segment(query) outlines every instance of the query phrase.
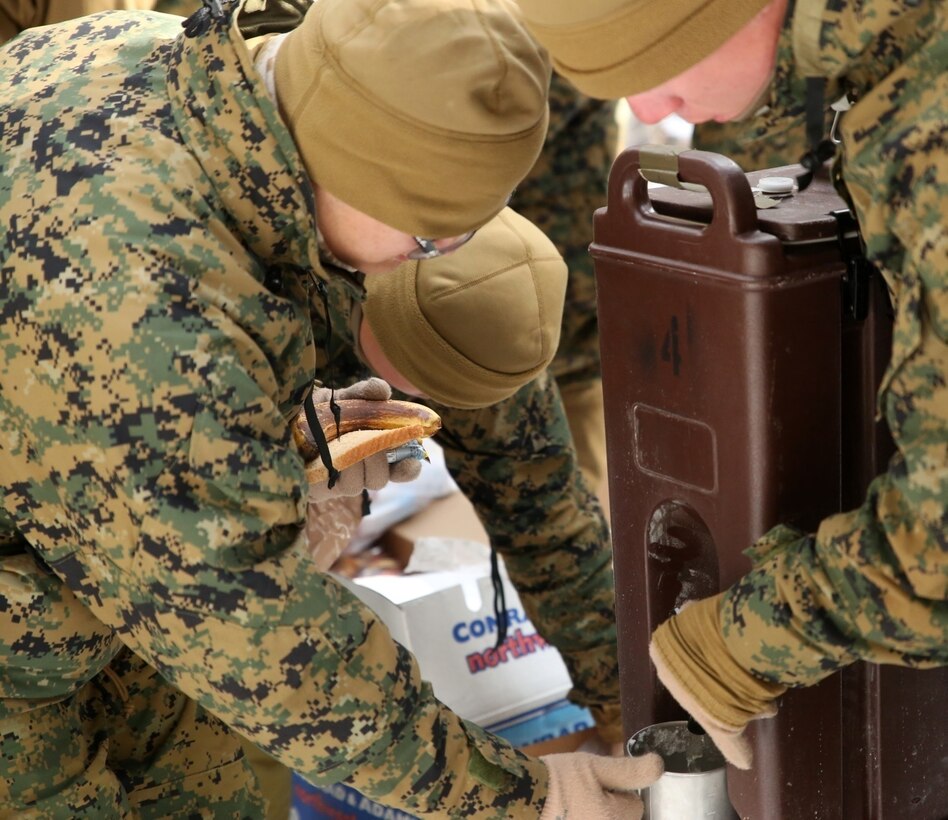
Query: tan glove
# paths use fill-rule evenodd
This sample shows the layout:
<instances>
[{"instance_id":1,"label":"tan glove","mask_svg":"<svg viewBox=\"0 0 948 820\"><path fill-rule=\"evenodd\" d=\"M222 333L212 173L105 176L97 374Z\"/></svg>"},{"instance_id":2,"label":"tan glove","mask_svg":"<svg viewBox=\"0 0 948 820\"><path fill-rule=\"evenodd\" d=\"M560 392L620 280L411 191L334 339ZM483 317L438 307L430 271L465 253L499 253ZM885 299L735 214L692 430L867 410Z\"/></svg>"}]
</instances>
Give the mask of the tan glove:
<instances>
[{"instance_id":1,"label":"tan glove","mask_svg":"<svg viewBox=\"0 0 948 820\"><path fill-rule=\"evenodd\" d=\"M752 752L743 732L749 722L756 719L772 717L778 712L775 701L786 690L785 686L760 679L738 664L727 649L720 626L720 605L724 592L712 597L691 603L661 625L653 633L649 651L660 680L677 701L705 730L726 759L737 768L748 769L752 763Z\"/></svg>"},{"instance_id":2,"label":"tan glove","mask_svg":"<svg viewBox=\"0 0 948 820\"><path fill-rule=\"evenodd\" d=\"M347 497L337 496L318 504L309 502L307 509L306 530L308 552L318 570L327 571L351 542L362 518L362 502L358 496Z\"/></svg>"},{"instance_id":3,"label":"tan glove","mask_svg":"<svg viewBox=\"0 0 948 820\"><path fill-rule=\"evenodd\" d=\"M549 772L549 793L539 820L640 820L643 813L643 802L634 790L646 787L659 778L663 772L663 762L657 754L649 754L637 757L616 758L578 752L566 754L554 754L541 757Z\"/></svg>"},{"instance_id":4,"label":"tan glove","mask_svg":"<svg viewBox=\"0 0 948 820\"><path fill-rule=\"evenodd\" d=\"M357 399L372 401L385 401L391 399L392 390L389 384L382 379L375 377L371 377L346 387L333 390L327 387L318 387L313 389L313 403L319 403L326 402L333 398L337 401Z\"/></svg>"},{"instance_id":5,"label":"tan glove","mask_svg":"<svg viewBox=\"0 0 948 820\"><path fill-rule=\"evenodd\" d=\"M387 452L383 451L358 462L352 466L341 471L332 488L328 487L328 482L321 481L309 484L309 503L320 503L335 497L355 496L361 494L363 489L378 490L390 481L399 482L411 481L418 477L422 463L413 457L389 464L387 460Z\"/></svg>"}]
</instances>

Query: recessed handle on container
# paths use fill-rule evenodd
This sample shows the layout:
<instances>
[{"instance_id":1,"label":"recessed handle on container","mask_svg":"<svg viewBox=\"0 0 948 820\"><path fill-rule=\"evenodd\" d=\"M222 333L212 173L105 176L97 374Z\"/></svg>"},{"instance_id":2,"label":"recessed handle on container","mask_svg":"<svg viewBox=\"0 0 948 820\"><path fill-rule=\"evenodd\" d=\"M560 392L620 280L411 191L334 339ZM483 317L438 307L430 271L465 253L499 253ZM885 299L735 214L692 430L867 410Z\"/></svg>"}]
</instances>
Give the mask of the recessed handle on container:
<instances>
[{"instance_id":1,"label":"recessed handle on container","mask_svg":"<svg viewBox=\"0 0 948 820\"><path fill-rule=\"evenodd\" d=\"M610 172L607 207L596 214L595 250L615 249L637 251L647 248L657 248L684 262L703 264L715 260L749 274L762 269L763 256L781 252L778 238L759 230L756 204L751 187L743 171L733 160L715 153L693 150L682 151L665 146L639 146L625 151L617 158ZM657 213L650 198L646 175L650 180L689 190L706 190L711 199L710 221L706 224L667 217Z\"/></svg>"}]
</instances>

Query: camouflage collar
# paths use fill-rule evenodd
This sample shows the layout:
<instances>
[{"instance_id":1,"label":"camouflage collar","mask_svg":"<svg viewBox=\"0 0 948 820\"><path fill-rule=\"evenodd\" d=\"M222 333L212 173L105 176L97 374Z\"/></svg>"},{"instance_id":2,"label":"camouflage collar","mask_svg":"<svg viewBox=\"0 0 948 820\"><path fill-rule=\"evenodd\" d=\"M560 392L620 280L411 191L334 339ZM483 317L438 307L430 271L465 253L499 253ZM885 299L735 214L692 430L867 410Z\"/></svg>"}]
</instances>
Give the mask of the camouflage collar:
<instances>
[{"instance_id":1,"label":"camouflage collar","mask_svg":"<svg viewBox=\"0 0 948 820\"><path fill-rule=\"evenodd\" d=\"M245 244L266 264L284 263L312 269L321 278L327 278L319 262L315 225L314 194L289 131L283 124L255 69L236 23L238 3L222 3L213 11L206 8L189 20L184 32L174 41L168 67L167 87L177 125L185 143L200 163L230 213Z\"/></svg>"}]
</instances>

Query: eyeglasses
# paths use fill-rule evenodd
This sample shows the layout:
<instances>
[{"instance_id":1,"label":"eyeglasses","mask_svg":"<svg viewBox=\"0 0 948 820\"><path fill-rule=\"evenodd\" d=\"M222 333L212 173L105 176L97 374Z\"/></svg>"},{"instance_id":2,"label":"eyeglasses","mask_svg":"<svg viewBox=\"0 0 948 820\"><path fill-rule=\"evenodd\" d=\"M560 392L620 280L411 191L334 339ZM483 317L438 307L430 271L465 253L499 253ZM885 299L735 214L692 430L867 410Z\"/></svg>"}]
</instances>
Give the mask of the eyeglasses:
<instances>
[{"instance_id":1,"label":"eyeglasses","mask_svg":"<svg viewBox=\"0 0 948 820\"><path fill-rule=\"evenodd\" d=\"M443 245L446 240L430 240L416 236L412 237L419 247L405 254L406 259L421 261L431 259L451 253L467 243L475 234L477 230L472 230Z\"/></svg>"}]
</instances>

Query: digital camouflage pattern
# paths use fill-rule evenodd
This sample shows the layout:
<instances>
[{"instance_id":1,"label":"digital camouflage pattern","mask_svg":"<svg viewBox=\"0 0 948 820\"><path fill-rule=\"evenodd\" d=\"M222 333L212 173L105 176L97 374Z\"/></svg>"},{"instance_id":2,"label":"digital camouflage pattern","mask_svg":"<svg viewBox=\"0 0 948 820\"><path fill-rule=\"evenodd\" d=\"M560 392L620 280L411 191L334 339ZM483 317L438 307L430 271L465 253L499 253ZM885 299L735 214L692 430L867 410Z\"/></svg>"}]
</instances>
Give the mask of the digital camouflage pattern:
<instances>
[{"instance_id":1,"label":"digital camouflage pattern","mask_svg":"<svg viewBox=\"0 0 948 820\"><path fill-rule=\"evenodd\" d=\"M32 552L61 580L60 603L72 594L111 634L172 686L197 702L192 721L219 732L221 720L315 784L345 781L376 800L422 815L485 818L537 817L546 795L546 767L454 715L435 699L412 658L365 607L329 577L315 573L306 555L304 467L288 428L316 371L315 345L326 329L312 326L310 307L337 278L319 266L311 191L292 141L256 76L232 20L204 13L186 37L174 17L108 13L23 34L5 47L0 65L0 452L5 583ZM0 812L15 816L63 816L40 807L58 782L35 775L24 794L16 758L54 734L49 715L107 713L121 693L120 653L83 687L80 680L108 661L115 644L107 631L92 636L79 618L75 633L52 638L76 649L75 690L36 698L35 678L10 673L52 659L42 641L0 641L0 734L8 741L0 761ZM218 816L253 816L259 807L242 762L218 780ZM186 762L162 757L157 743L144 750L140 769L187 776ZM142 803L152 787L131 778L108 786ZM81 816L88 790L65 797L68 816ZM239 761L239 753L223 745L207 769ZM78 759L90 777L102 769L103 760L86 754Z\"/></svg>"},{"instance_id":2,"label":"digital camouflage pattern","mask_svg":"<svg viewBox=\"0 0 948 820\"><path fill-rule=\"evenodd\" d=\"M845 194L854 205L868 257L878 265L888 285L895 312L893 352L878 400L898 449L885 472L873 481L861 508L825 519L814 536L780 527L767 534L751 551L756 567L727 592L722 607L722 626L729 652L748 669L770 681L796 686L810 685L858 659L923 667L948 664L948 230L948 161L944 109L948 93L948 41L944 5L936 0L873 0L857 3L797 0L793 54L802 72L838 78L857 103L841 119L839 168Z\"/></svg>"},{"instance_id":3,"label":"digital camouflage pattern","mask_svg":"<svg viewBox=\"0 0 948 820\"><path fill-rule=\"evenodd\" d=\"M595 210L605 205L608 174L618 146L615 104L585 96L555 72L550 87L550 122L543 150L534 167L514 193L510 206L539 226L561 252L569 271L559 347L550 368L560 392L581 469L594 493L605 488L606 458L595 278L592 259L587 250L593 238L592 218Z\"/></svg>"},{"instance_id":4,"label":"digital camouflage pattern","mask_svg":"<svg viewBox=\"0 0 948 820\"><path fill-rule=\"evenodd\" d=\"M30 555L21 553L0 559L0 576L6 608L3 636L4 659L22 662L22 668L5 667L3 685L5 696L13 683L23 698L3 700L0 739L0 818L107 818L132 816L160 820L170 817L262 817L262 798L243 758L237 736L196 702L165 682L153 669L122 646L114 631L96 619L57 578L44 570Z\"/></svg>"},{"instance_id":5,"label":"digital camouflage pattern","mask_svg":"<svg viewBox=\"0 0 948 820\"><path fill-rule=\"evenodd\" d=\"M28 28L61 22L74 18L105 10L149 10L156 0L0 0L0 44ZM178 0L159 0L159 2L175 2Z\"/></svg>"},{"instance_id":6,"label":"digital camouflage pattern","mask_svg":"<svg viewBox=\"0 0 948 820\"><path fill-rule=\"evenodd\" d=\"M586 381L600 378L596 293L593 263L587 249L593 238L592 213L605 205L608 176L617 146L617 127L614 114L614 104L583 95L555 72L550 87L550 124L542 152L531 172L518 186L510 202L512 208L538 226L557 247L570 270L559 348L550 369L561 386L572 381Z\"/></svg>"}]
</instances>

